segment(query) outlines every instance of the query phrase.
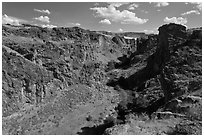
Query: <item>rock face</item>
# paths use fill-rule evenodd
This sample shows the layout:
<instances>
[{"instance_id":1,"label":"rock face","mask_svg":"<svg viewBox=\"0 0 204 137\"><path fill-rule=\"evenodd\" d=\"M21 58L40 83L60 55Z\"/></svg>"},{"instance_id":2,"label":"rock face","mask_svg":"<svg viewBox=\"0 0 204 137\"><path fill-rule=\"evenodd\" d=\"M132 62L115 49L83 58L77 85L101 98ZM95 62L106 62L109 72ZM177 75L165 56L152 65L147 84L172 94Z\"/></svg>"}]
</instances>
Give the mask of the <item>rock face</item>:
<instances>
[{"instance_id":1,"label":"rock face","mask_svg":"<svg viewBox=\"0 0 204 137\"><path fill-rule=\"evenodd\" d=\"M177 26L175 25L176 24L171 24L167 26L163 26L159 28L159 41L156 52L148 58L147 64L146 67L128 78L127 77L126 83L128 83L128 87L131 88L135 88L133 87L140 86L144 82L149 79L154 77L160 73L163 68L165 64L169 59L170 53L169 39L171 38L171 35L178 35L181 36L177 33L175 32L171 32L174 34L169 33L169 31L167 27L174 27L176 28L172 28L172 31L176 30L176 31L180 32L184 31L180 29L186 29L182 27L184 26ZM176 37L178 36L174 36ZM179 28L180 27L182 28Z\"/></svg>"},{"instance_id":2,"label":"rock face","mask_svg":"<svg viewBox=\"0 0 204 137\"><path fill-rule=\"evenodd\" d=\"M26 59L20 55L16 52L12 50L7 47L3 46L2 48L3 52L2 58L3 58L2 80L3 84L2 89L3 87L3 112L2 110L3 117L9 116L14 113L18 112L24 104L24 103L28 102L32 104L36 103L36 104L40 103L43 99L47 99L43 97L45 97L49 96L49 92L53 92L49 90L57 90L55 89L51 89L54 82L52 82L54 77L53 76L50 72L38 65ZM59 88L56 84L55 88Z\"/></svg>"},{"instance_id":3,"label":"rock face","mask_svg":"<svg viewBox=\"0 0 204 137\"><path fill-rule=\"evenodd\" d=\"M49 29L32 26L23 26L17 27L9 25L4 25L3 28L2 62L3 66L2 71L2 94L3 98L2 102L3 126L3 134L77 134L84 127L92 127L103 123L103 119L114 113L114 109L119 101L118 93L112 89L106 86L106 82L107 78L104 69L108 61L112 60L117 60L118 55L122 54L119 50L123 48L115 44L111 39L100 34L96 33L76 27L72 28L57 28ZM92 117L92 120L87 121L85 117ZM120 49L114 52L114 48ZM111 56L116 56L115 59Z\"/></svg>"},{"instance_id":4,"label":"rock face","mask_svg":"<svg viewBox=\"0 0 204 137\"><path fill-rule=\"evenodd\" d=\"M164 25L159 28L159 35L148 35L136 33L124 33L117 34L106 32L99 32L87 30L78 27L68 28L57 28L49 29L25 24L21 26L3 25L2 28L2 128L3 134L78 134L163 134L157 132L159 127L164 127L165 134L181 134L180 130L193 129L187 134L201 134L200 126L202 107L201 99L202 95L201 89L202 73L202 29L200 28L186 30L184 26L172 23ZM190 124L186 128L185 121L187 124L194 122L199 124L198 128ZM154 120L148 123L146 119L156 117ZM147 124L155 124L160 126L147 127ZM169 131L168 127L175 127L174 131ZM167 126L162 125L162 118L167 124ZM144 113L148 115L141 118L140 115ZM175 116L183 116L176 118L171 118ZM179 121L184 121L181 125Z\"/></svg>"},{"instance_id":5,"label":"rock face","mask_svg":"<svg viewBox=\"0 0 204 137\"><path fill-rule=\"evenodd\" d=\"M199 50L199 52L201 52L201 48L200 50L195 47L190 47L188 46L193 39L191 37L193 36L187 38L187 34L186 29L184 26L176 24L169 24L163 26L159 28L159 33L158 37L159 41L156 51L152 55L147 58L147 64L146 66L135 73L126 78L122 77L117 81L114 83L116 84L118 83L122 88L135 90L133 89L135 88L139 88L145 84L147 80L148 80L157 76L157 75L161 75L159 79L166 98L167 100L170 99L172 95L170 95L172 91L168 91L177 87L171 87L174 86L169 84L170 80L168 81L167 75L168 75L173 72L166 72L166 73L163 71L170 71L169 67L174 67L175 72L179 67L183 67L178 64L173 66L173 59L177 60L182 62L187 60L183 58L178 58L178 54L180 54L180 57L185 56L185 54L187 53L179 51L183 48L191 48ZM199 38L197 42L199 43L202 40ZM193 62L201 61L199 60L193 60ZM189 67L191 66L187 66L185 67Z\"/></svg>"},{"instance_id":6,"label":"rock face","mask_svg":"<svg viewBox=\"0 0 204 137\"><path fill-rule=\"evenodd\" d=\"M176 115L182 115L184 114L194 118L194 114L190 112L195 109L195 115L200 115L200 109L201 102L196 105L193 103L186 104L183 102L179 104L172 103L174 99L182 97L187 94L191 94L197 92L201 93L201 83L202 67L201 62L202 48L201 29L186 30L184 26L176 24L170 24L164 25L159 28L158 42L157 47L155 51L151 52L144 62L138 62L132 66L124 69L126 70L117 72L116 76L115 76L109 81L109 85L114 86L119 86L122 90L126 91L130 91L129 96L134 96L132 101L125 101L127 99L123 98L126 103L121 104L124 108L124 105L128 107L123 111L131 111L138 113L147 113L151 119L151 114L161 108L166 104L166 108L161 111L167 111L176 112ZM175 129L172 134L179 134L179 129ZM117 126L112 129L115 130L124 130L119 128L122 128ZM135 53L131 56L137 57L139 53ZM196 130L200 132L201 127L197 128L193 129ZM142 40L147 44L148 40ZM128 130L138 130L133 128L131 128ZM113 134L117 134L114 130ZM192 132L185 134L193 134ZM139 69L138 66L142 66ZM195 85L192 83L198 83ZM128 134L126 131L124 134ZM165 114L165 112L160 112ZM128 98L131 100L131 97ZM187 104L189 107L186 107ZM197 117L201 118L200 116Z\"/></svg>"},{"instance_id":7,"label":"rock face","mask_svg":"<svg viewBox=\"0 0 204 137\"><path fill-rule=\"evenodd\" d=\"M129 53L127 52L134 52L138 49L137 48L136 38L128 37L128 38L117 36L119 35L117 35L113 37L112 40L114 42L118 45L122 47L123 47L124 52L127 54Z\"/></svg>"}]
</instances>

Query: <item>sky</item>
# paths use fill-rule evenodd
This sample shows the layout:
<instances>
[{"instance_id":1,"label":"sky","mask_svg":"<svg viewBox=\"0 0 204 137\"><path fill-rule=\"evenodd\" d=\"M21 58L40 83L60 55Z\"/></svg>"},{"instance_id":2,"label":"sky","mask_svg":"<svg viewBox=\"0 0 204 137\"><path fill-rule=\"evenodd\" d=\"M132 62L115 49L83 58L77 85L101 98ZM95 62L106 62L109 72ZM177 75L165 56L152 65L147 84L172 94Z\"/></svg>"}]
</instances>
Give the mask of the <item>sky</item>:
<instances>
[{"instance_id":1,"label":"sky","mask_svg":"<svg viewBox=\"0 0 204 137\"><path fill-rule=\"evenodd\" d=\"M23 23L38 25L44 27L69 27L78 26L85 29L101 31L122 32L135 32L156 33L159 26L172 22L185 25L187 28L202 27L202 4L198 2L2 2L2 23L8 23L16 25L19 25Z\"/></svg>"}]
</instances>

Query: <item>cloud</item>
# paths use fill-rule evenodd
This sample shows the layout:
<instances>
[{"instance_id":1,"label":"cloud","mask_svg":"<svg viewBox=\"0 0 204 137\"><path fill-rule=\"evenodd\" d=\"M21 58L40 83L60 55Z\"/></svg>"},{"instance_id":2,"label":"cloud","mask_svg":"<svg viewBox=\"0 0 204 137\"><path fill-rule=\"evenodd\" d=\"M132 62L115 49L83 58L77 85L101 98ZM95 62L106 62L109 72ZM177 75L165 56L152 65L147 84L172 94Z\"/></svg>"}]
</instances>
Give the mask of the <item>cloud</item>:
<instances>
[{"instance_id":1,"label":"cloud","mask_svg":"<svg viewBox=\"0 0 204 137\"><path fill-rule=\"evenodd\" d=\"M164 7L169 5L169 3L167 2L155 2L156 6L155 4L155 7Z\"/></svg>"},{"instance_id":2,"label":"cloud","mask_svg":"<svg viewBox=\"0 0 204 137\"><path fill-rule=\"evenodd\" d=\"M202 11L202 3L200 2L190 2L190 3L195 5L198 10Z\"/></svg>"},{"instance_id":3,"label":"cloud","mask_svg":"<svg viewBox=\"0 0 204 137\"><path fill-rule=\"evenodd\" d=\"M145 29L144 32L147 34L158 34L159 32L158 33L158 28L154 28L150 30Z\"/></svg>"},{"instance_id":4,"label":"cloud","mask_svg":"<svg viewBox=\"0 0 204 137\"><path fill-rule=\"evenodd\" d=\"M81 26L81 24L79 23L70 23L71 25L76 26Z\"/></svg>"},{"instance_id":5,"label":"cloud","mask_svg":"<svg viewBox=\"0 0 204 137\"><path fill-rule=\"evenodd\" d=\"M49 23L50 21L48 16L42 16L34 18L36 20L40 20L38 21Z\"/></svg>"},{"instance_id":6,"label":"cloud","mask_svg":"<svg viewBox=\"0 0 204 137\"><path fill-rule=\"evenodd\" d=\"M75 23L76 26L80 26L82 24L78 23Z\"/></svg>"},{"instance_id":7,"label":"cloud","mask_svg":"<svg viewBox=\"0 0 204 137\"><path fill-rule=\"evenodd\" d=\"M199 4L198 3L196 7L201 11L202 11L202 3Z\"/></svg>"},{"instance_id":8,"label":"cloud","mask_svg":"<svg viewBox=\"0 0 204 137\"><path fill-rule=\"evenodd\" d=\"M122 10L124 11L117 10L114 6L110 5L107 7L98 7L90 8L90 10L96 11L96 17L99 17L107 19L114 22L120 22L122 24L143 24L147 22L149 20L147 19L143 19L136 16L135 13L131 12L127 10Z\"/></svg>"},{"instance_id":9,"label":"cloud","mask_svg":"<svg viewBox=\"0 0 204 137\"><path fill-rule=\"evenodd\" d=\"M24 23L28 22L25 20L10 16L6 15L5 13L2 17L2 24L8 24L15 25L19 25L23 23Z\"/></svg>"},{"instance_id":10,"label":"cloud","mask_svg":"<svg viewBox=\"0 0 204 137\"><path fill-rule=\"evenodd\" d=\"M93 5L95 6L99 6L99 3L97 2Z\"/></svg>"},{"instance_id":11,"label":"cloud","mask_svg":"<svg viewBox=\"0 0 204 137\"><path fill-rule=\"evenodd\" d=\"M118 31L121 32L123 32L123 29L120 28Z\"/></svg>"},{"instance_id":12,"label":"cloud","mask_svg":"<svg viewBox=\"0 0 204 137\"><path fill-rule=\"evenodd\" d=\"M202 11L202 3L198 3L196 7L201 11Z\"/></svg>"},{"instance_id":13,"label":"cloud","mask_svg":"<svg viewBox=\"0 0 204 137\"><path fill-rule=\"evenodd\" d=\"M104 24L106 24L110 25L111 24L110 20L106 19L102 20L98 23Z\"/></svg>"},{"instance_id":14,"label":"cloud","mask_svg":"<svg viewBox=\"0 0 204 137\"><path fill-rule=\"evenodd\" d=\"M134 3L130 5L129 5L128 9L131 10L136 10L134 9L139 7L139 5Z\"/></svg>"},{"instance_id":15,"label":"cloud","mask_svg":"<svg viewBox=\"0 0 204 137\"><path fill-rule=\"evenodd\" d=\"M152 30L144 30L145 33L148 34L154 33L154 31Z\"/></svg>"},{"instance_id":16,"label":"cloud","mask_svg":"<svg viewBox=\"0 0 204 137\"><path fill-rule=\"evenodd\" d=\"M123 5L128 4L130 3L128 2L108 2L109 6L117 7L117 8Z\"/></svg>"},{"instance_id":17,"label":"cloud","mask_svg":"<svg viewBox=\"0 0 204 137\"><path fill-rule=\"evenodd\" d=\"M145 10L142 10L140 11L146 14L149 12Z\"/></svg>"},{"instance_id":18,"label":"cloud","mask_svg":"<svg viewBox=\"0 0 204 137\"><path fill-rule=\"evenodd\" d=\"M186 12L181 14L182 16L186 15L193 14L193 13L199 15L201 13L197 10L190 10L192 11L188 11Z\"/></svg>"},{"instance_id":19,"label":"cloud","mask_svg":"<svg viewBox=\"0 0 204 137\"><path fill-rule=\"evenodd\" d=\"M50 11L48 9L44 10L35 9L33 10L41 13L50 14Z\"/></svg>"},{"instance_id":20,"label":"cloud","mask_svg":"<svg viewBox=\"0 0 204 137\"><path fill-rule=\"evenodd\" d=\"M164 22L172 23L181 24L183 25L187 23L187 19L185 18L180 17L176 18L178 17L173 17L171 18L165 17Z\"/></svg>"},{"instance_id":21,"label":"cloud","mask_svg":"<svg viewBox=\"0 0 204 137\"><path fill-rule=\"evenodd\" d=\"M47 24L46 25L44 24L40 26L44 27L43 28L47 27L48 28L53 28L58 26Z\"/></svg>"},{"instance_id":22,"label":"cloud","mask_svg":"<svg viewBox=\"0 0 204 137\"><path fill-rule=\"evenodd\" d=\"M186 5L190 4L195 5L194 8L199 9L197 10L202 11L202 3L200 2L185 2Z\"/></svg>"}]
</instances>

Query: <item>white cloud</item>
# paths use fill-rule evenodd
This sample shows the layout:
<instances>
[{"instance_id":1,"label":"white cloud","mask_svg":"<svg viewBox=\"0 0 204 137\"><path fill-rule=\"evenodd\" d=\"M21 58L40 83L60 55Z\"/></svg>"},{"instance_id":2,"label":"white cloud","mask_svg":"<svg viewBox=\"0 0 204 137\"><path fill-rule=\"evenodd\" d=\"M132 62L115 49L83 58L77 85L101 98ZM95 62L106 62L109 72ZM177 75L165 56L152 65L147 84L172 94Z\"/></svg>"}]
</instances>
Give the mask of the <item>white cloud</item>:
<instances>
[{"instance_id":1,"label":"white cloud","mask_svg":"<svg viewBox=\"0 0 204 137\"><path fill-rule=\"evenodd\" d=\"M107 7L98 7L90 8L90 10L96 11L96 16L99 17L107 19L114 22L120 22L122 24L143 24L147 22L149 20L147 19L143 19L136 16L135 13L131 12L127 10L122 10L124 11L117 10L114 6L110 5Z\"/></svg>"},{"instance_id":2,"label":"white cloud","mask_svg":"<svg viewBox=\"0 0 204 137\"><path fill-rule=\"evenodd\" d=\"M42 16L34 18L36 20L40 20L38 21L49 23L50 21L48 16Z\"/></svg>"},{"instance_id":3,"label":"white cloud","mask_svg":"<svg viewBox=\"0 0 204 137\"><path fill-rule=\"evenodd\" d=\"M19 19L15 17L9 16L5 14L2 16L2 24L7 24L16 25L20 25L22 23L28 22L25 20Z\"/></svg>"},{"instance_id":4,"label":"white cloud","mask_svg":"<svg viewBox=\"0 0 204 137\"><path fill-rule=\"evenodd\" d=\"M53 28L58 26L47 24L45 25L44 23L42 26L43 28L47 27L48 28Z\"/></svg>"},{"instance_id":5,"label":"white cloud","mask_svg":"<svg viewBox=\"0 0 204 137\"><path fill-rule=\"evenodd\" d=\"M201 12L202 10L202 3L201 3L196 6Z\"/></svg>"},{"instance_id":6,"label":"white cloud","mask_svg":"<svg viewBox=\"0 0 204 137\"><path fill-rule=\"evenodd\" d=\"M159 32L158 33L158 28L154 28L150 30L145 29L144 32L147 34L158 34Z\"/></svg>"},{"instance_id":7,"label":"white cloud","mask_svg":"<svg viewBox=\"0 0 204 137\"><path fill-rule=\"evenodd\" d=\"M169 5L169 3L167 2L156 2L155 8L156 7L164 7Z\"/></svg>"},{"instance_id":8,"label":"white cloud","mask_svg":"<svg viewBox=\"0 0 204 137\"><path fill-rule=\"evenodd\" d=\"M146 14L149 12L145 10L142 10L140 11Z\"/></svg>"},{"instance_id":9,"label":"white cloud","mask_svg":"<svg viewBox=\"0 0 204 137\"><path fill-rule=\"evenodd\" d=\"M123 32L123 29L120 28L118 31L121 32Z\"/></svg>"},{"instance_id":10,"label":"white cloud","mask_svg":"<svg viewBox=\"0 0 204 137\"><path fill-rule=\"evenodd\" d=\"M144 30L145 33L148 34L154 33L154 31L152 30Z\"/></svg>"},{"instance_id":11,"label":"white cloud","mask_svg":"<svg viewBox=\"0 0 204 137\"><path fill-rule=\"evenodd\" d=\"M81 26L81 24L79 23L70 23L71 25L76 26Z\"/></svg>"},{"instance_id":12,"label":"white cloud","mask_svg":"<svg viewBox=\"0 0 204 137\"><path fill-rule=\"evenodd\" d=\"M104 24L106 24L110 25L111 24L110 20L106 19L102 20L98 23Z\"/></svg>"},{"instance_id":13,"label":"white cloud","mask_svg":"<svg viewBox=\"0 0 204 137\"><path fill-rule=\"evenodd\" d=\"M33 10L41 13L50 14L50 11L48 9L44 10L35 9Z\"/></svg>"},{"instance_id":14,"label":"white cloud","mask_svg":"<svg viewBox=\"0 0 204 137\"><path fill-rule=\"evenodd\" d=\"M190 4L195 5L194 8L198 9L200 12L202 9L202 3L200 2L185 2L186 5Z\"/></svg>"},{"instance_id":15,"label":"white cloud","mask_svg":"<svg viewBox=\"0 0 204 137\"><path fill-rule=\"evenodd\" d=\"M202 3L200 2L190 2L190 3L195 5L197 9L201 11L202 9Z\"/></svg>"},{"instance_id":16,"label":"white cloud","mask_svg":"<svg viewBox=\"0 0 204 137\"><path fill-rule=\"evenodd\" d=\"M197 6L196 6L201 12L202 10L202 3L197 3Z\"/></svg>"},{"instance_id":17,"label":"white cloud","mask_svg":"<svg viewBox=\"0 0 204 137\"><path fill-rule=\"evenodd\" d=\"M192 11L188 11L186 12L181 14L182 16L186 15L193 14L193 13L199 15L201 13L197 10L190 10Z\"/></svg>"},{"instance_id":18,"label":"white cloud","mask_svg":"<svg viewBox=\"0 0 204 137\"><path fill-rule=\"evenodd\" d=\"M180 17L176 18L178 17L173 17L171 18L165 17L164 22L172 23L181 24L183 25L187 23L187 19L185 18Z\"/></svg>"},{"instance_id":19,"label":"white cloud","mask_svg":"<svg viewBox=\"0 0 204 137\"><path fill-rule=\"evenodd\" d=\"M97 2L93 5L95 6L99 6L99 3Z\"/></svg>"},{"instance_id":20,"label":"white cloud","mask_svg":"<svg viewBox=\"0 0 204 137\"><path fill-rule=\"evenodd\" d=\"M139 5L135 3L134 3L130 5L129 5L128 9L131 10L136 10L134 9L139 7Z\"/></svg>"},{"instance_id":21,"label":"white cloud","mask_svg":"<svg viewBox=\"0 0 204 137\"><path fill-rule=\"evenodd\" d=\"M123 5L128 4L130 3L128 2L108 2L109 6L117 7L117 8Z\"/></svg>"},{"instance_id":22,"label":"white cloud","mask_svg":"<svg viewBox=\"0 0 204 137\"><path fill-rule=\"evenodd\" d=\"M80 26L82 24L78 23L75 23L76 26Z\"/></svg>"}]
</instances>

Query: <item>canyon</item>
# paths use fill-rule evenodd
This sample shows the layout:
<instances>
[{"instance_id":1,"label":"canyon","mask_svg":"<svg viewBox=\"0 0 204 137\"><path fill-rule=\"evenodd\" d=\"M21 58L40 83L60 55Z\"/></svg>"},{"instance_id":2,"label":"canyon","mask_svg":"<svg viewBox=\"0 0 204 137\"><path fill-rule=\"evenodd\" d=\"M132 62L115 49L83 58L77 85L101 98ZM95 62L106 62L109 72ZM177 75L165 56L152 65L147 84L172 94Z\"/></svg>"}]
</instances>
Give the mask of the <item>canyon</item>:
<instances>
[{"instance_id":1,"label":"canyon","mask_svg":"<svg viewBox=\"0 0 204 137\"><path fill-rule=\"evenodd\" d=\"M193 28L187 29L184 25L171 23L163 25L158 29L159 34L149 34L133 32L117 33L87 30L77 27L67 28L63 27L53 28L42 28L38 26L24 24L17 26L6 24L2 25L2 133L14 135L70 135L74 134L85 135L89 134L98 135L106 134L107 135L134 135L183 134L202 134L202 28Z\"/></svg>"}]
</instances>

